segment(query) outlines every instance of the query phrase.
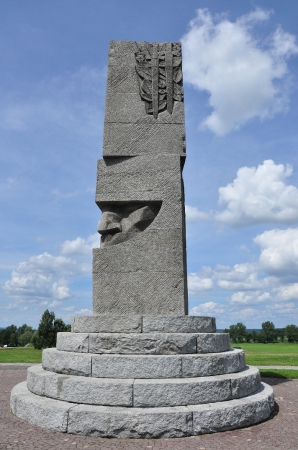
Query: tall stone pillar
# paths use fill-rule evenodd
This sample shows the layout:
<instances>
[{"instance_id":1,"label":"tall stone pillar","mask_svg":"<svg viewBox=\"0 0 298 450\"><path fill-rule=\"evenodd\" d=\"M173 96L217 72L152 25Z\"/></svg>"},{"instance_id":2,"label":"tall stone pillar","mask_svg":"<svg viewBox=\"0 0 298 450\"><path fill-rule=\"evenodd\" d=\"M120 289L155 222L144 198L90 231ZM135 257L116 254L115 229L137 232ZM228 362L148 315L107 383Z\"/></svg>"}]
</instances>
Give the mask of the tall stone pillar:
<instances>
[{"instance_id":1,"label":"tall stone pillar","mask_svg":"<svg viewBox=\"0 0 298 450\"><path fill-rule=\"evenodd\" d=\"M102 217L97 231L102 235L100 248L93 250L93 314L135 314L188 315L184 197L182 171L185 159L185 127L180 43L138 43L131 41L111 41L109 52L103 147L103 159L99 160L97 170L96 203L102 211Z\"/></svg>"},{"instance_id":2,"label":"tall stone pillar","mask_svg":"<svg viewBox=\"0 0 298 450\"><path fill-rule=\"evenodd\" d=\"M101 246L93 252L93 316L73 317L71 333L57 333L57 347L43 350L42 364L28 368L27 381L14 386L11 395L11 410L16 416L33 424L59 432L114 438L168 438L193 436L252 425L269 417L274 406L273 389L260 381L260 374L257 368L247 366L243 349L230 349L229 333L216 333L215 318L187 315L184 199L182 169L185 158L184 116L180 43L156 44L112 41L110 45L104 135L103 159L98 162L96 201L102 212L98 230L102 236Z\"/></svg>"}]
</instances>

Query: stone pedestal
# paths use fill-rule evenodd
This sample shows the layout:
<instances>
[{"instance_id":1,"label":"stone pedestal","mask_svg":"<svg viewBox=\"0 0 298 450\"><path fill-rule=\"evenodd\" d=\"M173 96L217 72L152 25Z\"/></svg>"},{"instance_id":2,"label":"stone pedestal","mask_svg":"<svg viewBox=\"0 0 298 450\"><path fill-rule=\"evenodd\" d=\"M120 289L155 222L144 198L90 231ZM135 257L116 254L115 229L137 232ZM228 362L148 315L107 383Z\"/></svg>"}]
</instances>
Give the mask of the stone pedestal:
<instances>
[{"instance_id":1,"label":"stone pedestal","mask_svg":"<svg viewBox=\"0 0 298 450\"><path fill-rule=\"evenodd\" d=\"M257 368L246 366L244 354L241 349L230 349L229 334L216 333L214 318L207 317L174 316L99 316L74 318L72 333L58 333L57 348L43 350L43 364L28 368L27 382L21 383L13 389L11 397L11 411L19 417L33 424L57 431L94 436L128 438L153 438L190 436L248 426L267 418L272 411L274 402L272 388L260 382L260 375Z\"/></svg>"},{"instance_id":2,"label":"stone pedestal","mask_svg":"<svg viewBox=\"0 0 298 450\"><path fill-rule=\"evenodd\" d=\"M96 192L96 202L102 213L97 231L102 235L100 248L93 249L93 316L73 318L72 333L58 333L57 348L43 350L42 364L28 369L27 381L16 386L11 393L11 411L19 417L33 424L56 431L104 437L141 438L182 437L233 429L254 424L268 418L273 408L273 389L260 382L260 374L256 368L246 366L243 350L230 349L229 334L216 333L215 318L188 316L184 199L182 171L185 160L185 130L180 43L158 43L114 41L110 43L103 147L103 159L98 161Z\"/></svg>"}]
</instances>

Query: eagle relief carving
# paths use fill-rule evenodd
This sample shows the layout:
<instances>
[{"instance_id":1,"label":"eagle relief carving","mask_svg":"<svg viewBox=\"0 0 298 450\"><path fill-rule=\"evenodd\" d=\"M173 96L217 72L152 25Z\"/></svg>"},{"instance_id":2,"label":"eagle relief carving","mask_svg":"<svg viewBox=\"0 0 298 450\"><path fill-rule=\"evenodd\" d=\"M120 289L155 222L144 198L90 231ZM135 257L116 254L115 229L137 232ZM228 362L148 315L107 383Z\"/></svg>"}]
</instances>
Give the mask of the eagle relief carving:
<instances>
[{"instance_id":1,"label":"eagle relief carving","mask_svg":"<svg viewBox=\"0 0 298 450\"><path fill-rule=\"evenodd\" d=\"M139 77L140 85L140 93L142 100L145 102L146 114L152 114L154 118L158 118L158 113L167 110L171 115L173 111L174 101L183 101L182 72L181 43L162 43L164 44L142 42L138 46L139 50L135 53L136 61L136 71Z\"/></svg>"}]
</instances>

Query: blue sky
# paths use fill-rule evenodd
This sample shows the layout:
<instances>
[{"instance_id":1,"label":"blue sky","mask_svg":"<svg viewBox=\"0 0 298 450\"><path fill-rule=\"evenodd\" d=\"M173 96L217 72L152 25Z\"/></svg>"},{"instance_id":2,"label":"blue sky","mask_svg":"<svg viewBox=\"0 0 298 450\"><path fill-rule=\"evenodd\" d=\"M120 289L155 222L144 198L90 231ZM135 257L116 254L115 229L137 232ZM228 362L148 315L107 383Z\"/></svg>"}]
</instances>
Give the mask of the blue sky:
<instances>
[{"instance_id":1,"label":"blue sky","mask_svg":"<svg viewBox=\"0 0 298 450\"><path fill-rule=\"evenodd\" d=\"M198 1L155 0L144 2L133 0L54 0L50 2L2 0L0 23L0 92L2 100L0 106L0 200L1 204L0 267L0 326L28 324L36 327L46 307L69 323L72 316L91 314L91 249L100 244L96 231L100 213L94 202L96 162L101 156L108 42L112 40L182 41L186 119L187 159L184 170L187 222L187 243L190 314L215 315L219 329L241 321L249 328L259 328L264 320L271 320L279 327L298 322L298 101L297 82L298 78L297 5L291 0L278 1L218 0Z\"/></svg>"}]
</instances>

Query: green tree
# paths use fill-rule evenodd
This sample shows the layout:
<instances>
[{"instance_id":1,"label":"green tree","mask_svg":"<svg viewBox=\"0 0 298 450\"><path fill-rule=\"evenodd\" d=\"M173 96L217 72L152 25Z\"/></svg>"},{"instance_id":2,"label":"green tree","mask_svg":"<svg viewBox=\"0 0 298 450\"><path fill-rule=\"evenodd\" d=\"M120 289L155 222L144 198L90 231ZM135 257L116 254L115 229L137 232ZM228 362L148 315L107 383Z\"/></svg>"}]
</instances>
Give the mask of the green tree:
<instances>
[{"instance_id":1,"label":"green tree","mask_svg":"<svg viewBox=\"0 0 298 450\"><path fill-rule=\"evenodd\" d=\"M266 334L262 329L257 335L258 338L258 342L261 343L266 343Z\"/></svg>"},{"instance_id":2,"label":"green tree","mask_svg":"<svg viewBox=\"0 0 298 450\"><path fill-rule=\"evenodd\" d=\"M34 333L33 331L27 330L18 337L18 345L22 346L23 347L27 345L27 344L31 342L32 337Z\"/></svg>"},{"instance_id":3,"label":"green tree","mask_svg":"<svg viewBox=\"0 0 298 450\"><path fill-rule=\"evenodd\" d=\"M285 328L280 328L276 330L277 332L277 337L281 340L279 341L284 342L285 332Z\"/></svg>"},{"instance_id":4,"label":"green tree","mask_svg":"<svg viewBox=\"0 0 298 450\"><path fill-rule=\"evenodd\" d=\"M265 334L265 343L268 342L272 342L276 341L277 337L277 332L276 334L275 325L274 326L273 322L267 321L262 323L262 330Z\"/></svg>"},{"instance_id":5,"label":"green tree","mask_svg":"<svg viewBox=\"0 0 298 450\"><path fill-rule=\"evenodd\" d=\"M296 325L292 324L291 325L287 325L285 328L285 335L290 343L297 342L298 342L298 328Z\"/></svg>"},{"instance_id":6,"label":"green tree","mask_svg":"<svg viewBox=\"0 0 298 450\"><path fill-rule=\"evenodd\" d=\"M66 327L64 322L60 319L55 319L55 315L54 312L50 312L47 310L45 310L40 321L37 332L32 336L32 342L35 348L40 349L44 348L55 347L56 341L57 332L64 332Z\"/></svg>"},{"instance_id":7,"label":"green tree","mask_svg":"<svg viewBox=\"0 0 298 450\"><path fill-rule=\"evenodd\" d=\"M253 338L252 333L248 332L247 332L245 336L245 339L247 343L251 343L250 342L252 339Z\"/></svg>"},{"instance_id":8,"label":"green tree","mask_svg":"<svg viewBox=\"0 0 298 450\"><path fill-rule=\"evenodd\" d=\"M14 325L10 325L3 330L1 330L5 332L1 333L1 345L16 346L17 346L17 327ZM10 336L13 335L12 337Z\"/></svg>"},{"instance_id":9,"label":"green tree","mask_svg":"<svg viewBox=\"0 0 298 450\"><path fill-rule=\"evenodd\" d=\"M240 343L244 341L246 336L246 326L243 324L239 322L235 325L231 325L229 330L231 339L234 342L238 342Z\"/></svg>"},{"instance_id":10,"label":"green tree","mask_svg":"<svg viewBox=\"0 0 298 450\"><path fill-rule=\"evenodd\" d=\"M252 334L252 339L254 343L258 342L258 334L254 329L251 334Z\"/></svg>"}]
</instances>

